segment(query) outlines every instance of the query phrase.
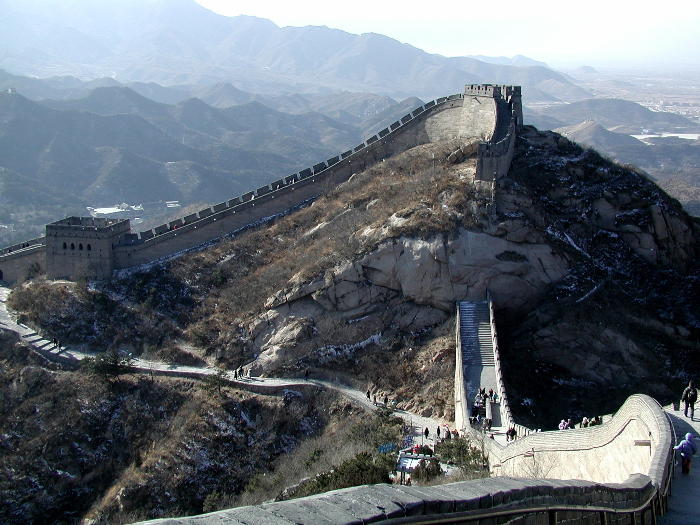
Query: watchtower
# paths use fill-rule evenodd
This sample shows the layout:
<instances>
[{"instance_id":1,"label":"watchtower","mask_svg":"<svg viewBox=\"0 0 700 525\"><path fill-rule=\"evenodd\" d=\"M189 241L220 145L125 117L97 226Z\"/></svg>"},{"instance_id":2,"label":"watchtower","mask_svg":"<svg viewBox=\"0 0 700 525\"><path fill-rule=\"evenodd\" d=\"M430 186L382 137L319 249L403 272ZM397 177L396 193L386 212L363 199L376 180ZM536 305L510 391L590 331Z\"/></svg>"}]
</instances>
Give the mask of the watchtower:
<instances>
[{"instance_id":1,"label":"watchtower","mask_svg":"<svg viewBox=\"0 0 700 525\"><path fill-rule=\"evenodd\" d=\"M46 267L47 277L51 279L58 279L65 278L74 279L81 277L96 279L106 279L110 277L114 268L113 248L123 236L130 232L130 221L126 219L115 219L84 217L69 217L46 226Z\"/></svg>"},{"instance_id":2,"label":"watchtower","mask_svg":"<svg viewBox=\"0 0 700 525\"><path fill-rule=\"evenodd\" d=\"M508 116L513 115L516 119L516 126L519 130L523 124L523 112L522 105L521 86L511 85L473 84L467 84L465 87L464 95L470 97L484 97L493 98L502 105L507 104L507 109L504 105L501 113Z\"/></svg>"}]
</instances>

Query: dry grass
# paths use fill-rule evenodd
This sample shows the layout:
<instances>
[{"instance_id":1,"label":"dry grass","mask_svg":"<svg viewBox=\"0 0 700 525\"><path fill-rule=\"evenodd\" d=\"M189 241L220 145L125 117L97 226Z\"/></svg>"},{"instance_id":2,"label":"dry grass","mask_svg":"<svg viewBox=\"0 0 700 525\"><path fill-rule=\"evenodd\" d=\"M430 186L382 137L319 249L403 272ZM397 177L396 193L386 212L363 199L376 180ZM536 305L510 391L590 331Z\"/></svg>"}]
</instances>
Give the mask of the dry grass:
<instances>
[{"instance_id":1,"label":"dry grass","mask_svg":"<svg viewBox=\"0 0 700 525\"><path fill-rule=\"evenodd\" d=\"M292 276L297 281L309 280L341 262L356 258L374 249L379 241L357 234L363 230L384 228L381 240L401 236L428 236L438 233L455 231L458 226L477 226L479 219L474 203L481 198L468 178L460 178L458 174L465 165L451 166L439 161L433 165L432 152L440 160L455 148L453 144L433 144L412 149L354 176L348 181L319 199L310 206L279 220L271 226L246 232L206 251L177 259L170 267L171 274L193 288L200 297L199 306L193 313L188 333L195 344L219 348L220 353L233 355L232 363L244 359L231 327L231 321L247 319L261 311L269 297L286 286ZM408 219L401 226L389 227L386 221L393 214Z\"/></svg>"}]
</instances>

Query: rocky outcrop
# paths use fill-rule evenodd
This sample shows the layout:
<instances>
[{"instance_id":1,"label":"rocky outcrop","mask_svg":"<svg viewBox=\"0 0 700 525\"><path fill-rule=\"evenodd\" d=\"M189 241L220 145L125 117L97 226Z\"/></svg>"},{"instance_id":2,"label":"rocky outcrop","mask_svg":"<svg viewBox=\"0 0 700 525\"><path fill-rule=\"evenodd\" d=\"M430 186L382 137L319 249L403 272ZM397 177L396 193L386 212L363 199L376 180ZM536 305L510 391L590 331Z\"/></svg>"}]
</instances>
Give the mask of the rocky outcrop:
<instances>
[{"instance_id":1,"label":"rocky outcrop","mask_svg":"<svg viewBox=\"0 0 700 525\"><path fill-rule=\"evenodd\" d=\"M659 274L681 283L699 254L697 226L674 201L644 176L631 169L615 165L557 135L526 129L519 139L518 150L509 177L498 182L496 215L474 227L429 236L391 235L411 219L410 213L395 213L382 224L353 234L381 241L372 250L308 280L295 275L286 286L268 299L265 312L249 327L253 344L260 352L252 368L259 373L272 372L276 367L311 362L336 340L346 341L338 331L335 338L319 320L334 318L333 328L354 325L356 342L378 333L422 333L448 319L457 300L482 300L488 290L505 324L505 343L524 360L531 359L552 373L545 381L557 380L565 387L617 384L622 398L630 393L623 389L643 381L654 385L659 338L635 336L633 325L662 326L657 332L668 338L693 331L687 320L659 321L659 312L634 312L639 320L615 325L603 307L595 306L602 314L594 317L590 307L611 294L640 297L639 302L659 296L662 283ZM627 318L634 313L623 300L612 307L616 316ZM423 212L430 213L435 204L426 203ZM485 209L475 214L485 217ZM616 393L609 401L617 403Z\"/></svg>"},{"instance_id":2,"label":"rocky outcrop","mask_svg":"<svg viewBox=\"0 0 700 525\"><path fill-rule=\"evenodd\" d=\"M548 285L559 280L567 273L568 265L566 257L543 242L544 236L533 231L522 231L522 224L500 225L496 230L497 235L460 229L454 236L437 236L427 239L401 237L386 242L357 261L349 261L325 272L323 276L308 282L291 281L290 286L269 299L267 303L268 311L254 322L249 332L261 349L259 360L267 366L280 359L302 357L293 351L299 341L316 334L309 328L312 317L331 314L345 321L381 317L383 322L400 330L419 331L443 321L452 312L454 303L459 299L482 300L488 292L516 309L525 309L536 302Z\"/></svg>"}]
</instances>

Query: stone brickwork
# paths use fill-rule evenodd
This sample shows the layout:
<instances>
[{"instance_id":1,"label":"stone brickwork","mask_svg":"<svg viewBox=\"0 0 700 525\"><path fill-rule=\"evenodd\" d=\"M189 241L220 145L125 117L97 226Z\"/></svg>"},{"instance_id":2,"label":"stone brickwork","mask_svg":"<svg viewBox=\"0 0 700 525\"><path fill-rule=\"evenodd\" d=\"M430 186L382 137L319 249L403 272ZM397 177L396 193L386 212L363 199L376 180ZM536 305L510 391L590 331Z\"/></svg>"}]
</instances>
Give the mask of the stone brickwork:
<instances>
[{"instance_id":1,"label":"stone brickwork","mask_svg":"<svg viewBox=\"0 0 700 525\"><path fill-rule=\"evenodd\" d=\"M113 270L127 268L153 261L196 246L269 217L283 213L315 198L357 173L386 158L421 144L453 139L478 138L488 142L507 135L510 129L503 131L513 120L513 106L520 101L520 87L512 86L468 85L464 93L438 98L414 110L357 146L327 160L239 196L147 231L133 233L128 230L128 221L120 221L120 227L89 226L90 218L71 218L48 225L42 261L38 250L24 252L23 257L8 258L4 250L0 252L0 279L11 283L24 280L28 265L37 261L50 278L108 278ZM493 162L498 163L497 172L507 171L506 160L509 165L508 149L500 146L496 150L480 149L478 154L493 157L496 151L499 160L481 163L476 170L491 170ZM85 224L67 224L81 219Z\"/></svg>"},{"instance_id":2,"label":"stone brickwork","mask_svg":"<svg viewBox=\"0 0 700 525\"><path fill-rule=\"evenodd\" d=\"M86 217L69 217L46 226L46 273L48 278L55 279L76 279L81 277L99 279L109 278L114 270L114 254L115 248L126 234L130 233L130 225L129 220L121 220Z\"/></svg>"},{"instance_id":3,"label":"stone brickwork","mask_svg":"<svg viewBox=\"0 0 700 525\"><path fill-rule=\"evenodd\" d=\"M448 523L450 518L480 517L484 520L471 523L506 523L489 517L498 512L512 518L507 523L512 524L548 525L558 523L576 525L606 523L613 524L652 523L653 508L647 503L654 498L655 488L647 476L634 474L623 484L601 484L593 482L500 478L491 478L427 487L388 485L383 484L349 488L293 500L230 509L197 516L151 520L139 524L182 525L244 524L251 525L294 524L300 523L345 525L384 522L392 523L431 522ZM607 509L605 521L600 521L601 509Z\"/></svg>"}]
</instances>

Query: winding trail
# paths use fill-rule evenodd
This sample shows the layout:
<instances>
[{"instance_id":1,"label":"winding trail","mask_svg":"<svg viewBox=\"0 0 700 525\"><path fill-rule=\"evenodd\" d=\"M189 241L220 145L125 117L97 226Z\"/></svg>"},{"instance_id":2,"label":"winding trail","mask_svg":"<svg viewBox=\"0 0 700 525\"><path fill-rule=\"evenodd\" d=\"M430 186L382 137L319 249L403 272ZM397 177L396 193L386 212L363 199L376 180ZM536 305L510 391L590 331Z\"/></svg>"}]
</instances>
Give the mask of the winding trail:
<instances>
[{"instance_id":1,"label":"winding trail","mask_svg":"<svg viewBox=\"0 0 700 525\"><path fill-rule=\"evenodd\" d=\"M354 388L330 381L321 379L247 377L235 379L232 371L227 371L227 379L238 388L256 393L279 394L298 388L318 387L334 391L369 411L374 411L377 407L371 400L367 399L366 394ZM14 332L37 353L52 361L71 366L78 366L83 359L97 354L72 347L63 346L59 347L25 325L18 323L7 307L6 301L11 291L9 288L0 286L0 329ZM216 373L217 369L212 367L196 367L171 364L159 361L139 359L134 360L132 367L134 372L146 374L200 379L206 376ZM437 426L444 428L448 423L441 420L421 416L402 410L394 409L393 414L403 419L410 428L414 443L424 443L434 447ZM429 437L425 440L424 433L425 428L429 428Z\"/></svg>"}]
</instances>

